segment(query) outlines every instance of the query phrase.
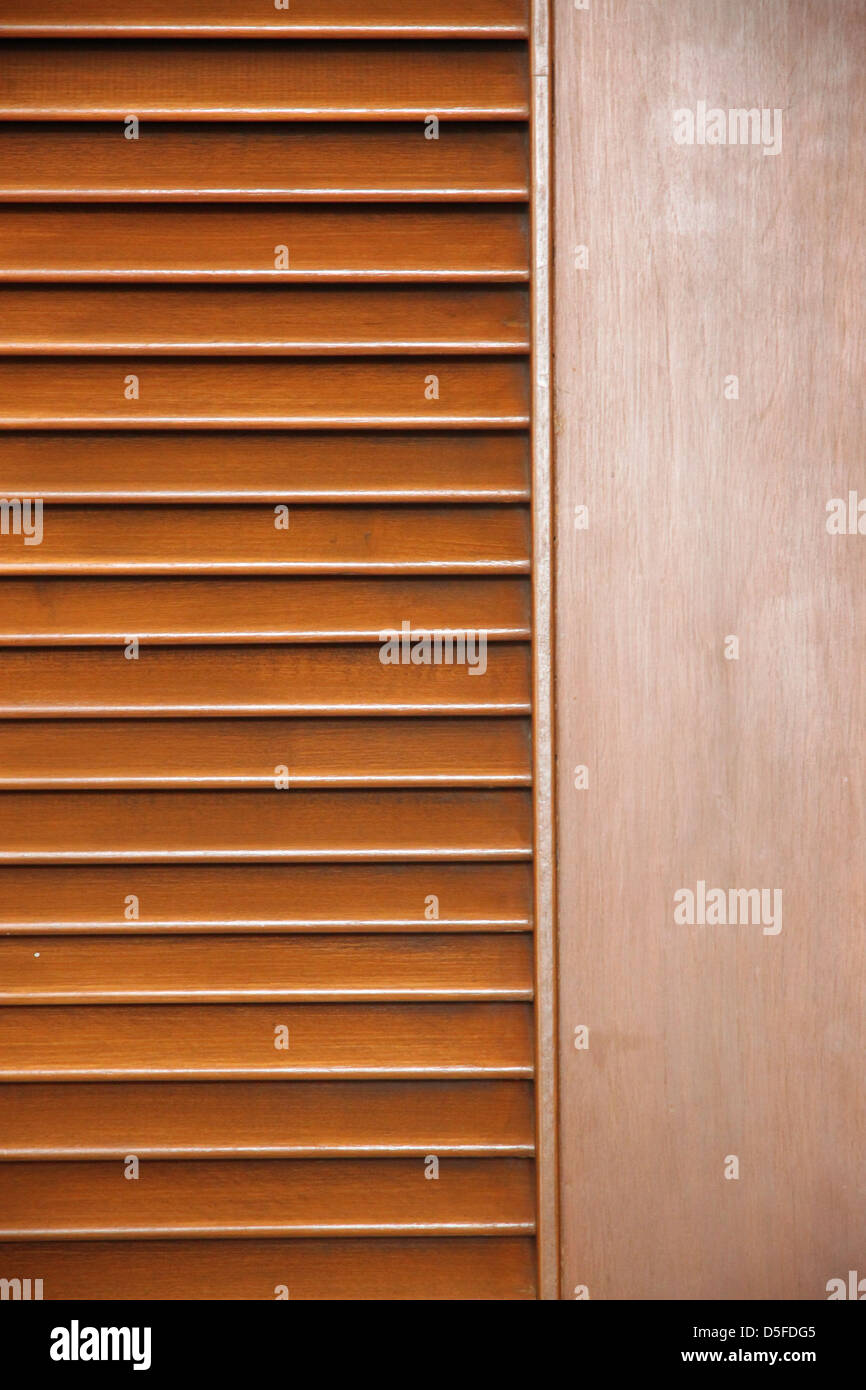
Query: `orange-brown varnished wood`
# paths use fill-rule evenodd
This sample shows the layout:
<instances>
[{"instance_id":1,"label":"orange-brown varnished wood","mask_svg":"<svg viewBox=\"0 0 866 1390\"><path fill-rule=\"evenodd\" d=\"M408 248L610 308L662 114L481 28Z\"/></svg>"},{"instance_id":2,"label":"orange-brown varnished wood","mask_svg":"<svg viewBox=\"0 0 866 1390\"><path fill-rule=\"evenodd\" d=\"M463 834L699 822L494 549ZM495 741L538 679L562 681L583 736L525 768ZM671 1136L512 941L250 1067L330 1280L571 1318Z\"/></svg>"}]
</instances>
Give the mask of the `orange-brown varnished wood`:
<instances>
[{"instance_id":1,"label":"orange-brown varnished wood","mask_svg":"<svg viewBox=\"0 0 866 1390\"><path fill-rule=\"evenodd\" d=\"M528 858L532 852L531 797L525 790L462 790L313 791L291 790L289 770L286 790L218 792L3 792L0 796L0 862L148 861L331 860L494 859ZM283 765L276 766L275 780L282 776Z\"/></svg>"},{"instance_id":2,"label":"orange-brown varnished wood","mask_svg":"<svg viewBox=\"0 0 866 1390\"><path fill-rule=\"evenodd\" d=\"M271 1300L288 1295L293 1301L499 1301L530 1300L537 1297L533 1239L529 1238L406 1238L401 1239L219 1240L40 1242L39 1247L10 1241L0 1245L4 1268L41 1269L45 1300Z\"/></svg>"},{"instance_id":3,"label":"orange-brown varnished wood","mask_svg":"<svg viewBox=\"0 0 866 1390\"><path fill-rule=\"evenodd\" d=\"M91 427L274 427L415 427L446 426L523 428L528 422L528 367L523 359L438 357L300 360L151 358L135 353L114 359L0 358L0 428Z\"/></svg>"},{"instance_id":4,"label":"orange-brown varnished wood","mask_svg":"<svg viewBox=\"0 0 866 1390\"><path fill-rule=\"evenodd\" d=\"M407 124L206 124L146 123L145 138L127 142L121 125L110 123L4 123L0 145L0 201L101 202L269 202L281 200L350 203L356 201L525 201L529 195L528 145L522 124L454 123L438 141L426 140L423 122Z\"/></svg>"},{"instance_id":5,"label":"orange-brown varnished wood","mask_svg":"<svg viewBox=\"0 0 866 1390\"><path fill-rule=\"evenodd\" d=\"M529 569L530 533L528 509L499 507L315 507L255 506L89 508L53 506L44 514L41 542L34 546L26 534L5 536L0 551L0 574L137 575L302 573L444 574L526 573Z\"/></svg>"},{"instance_id":6,"label":"orange-brown varnished wood","mask_svg":"<svg viewBox=\"0 0 866 1390\"><path fill-rule=\"evenodd\" d=\"M345 38L396 37L473 37L518 38L528 34L529 0L437 0L435 7L398 0L292 0L289 9L266 8L257 0L221 0L217 10L209 0L138 0L124 7L109 0L54 0L50 3L30 1L24 10L0 14L0 36L110 37L131 36L146 38L175 35L214 38L240 35L295 38L334 36Z\"/></svg>"},{"instance_id":7,"label":"orange-brown varnished wood","mask_svg":"<svg viewBox=\"0 0 866 1390\"><path fill-rule=\"evenodd\" d=\"M144 1236L291 1236L429 1234L502 1235L531 1234L534 1228L533 1165L529 1159L442 1159L437 1181L426 1181L424 1159L365 1159L148 1162L135 1182L126 1183L121 1162L15 1163L5 1170L0 1232L3 1239L140 1238Z\"/></svg>"},{"instance_id":8,"label":"orange-brown varnished wood","mask_svg":"<svg viewBox=\"0 0 866 1390\"><path fill-rule=\"evenodd\" d=\"M214 578L147 579L83 578L7 579L0 593L0 644L126 644L130 633L151 643L262 642L367 642L377 644L375 659L387 669L398 669L396 647L390 666L380 660L388 633L400 634L407 622L407 650L413 632L421 642L424 634L442 630L464 634L464 664L471 658L479 679L483 678L479 633L495 640L527 637L529 629L527 585L520 579L473 578L471 585L456 579L326 579ZM452 636L452 661L460 665L459 651ZM425 665L423 651L414 665Z\"/></svg>"},{"instance_id":9,"label":"orange-brown varnished wood","mask_svg":"<svg viewBox=\"0 0 866 1390\"><path fill-rule=\"evenodd\" d=\"M0 1160L121 1159L132 1152L141 1159L279 1157L457 1156L531 1156L533 1152L532 1084L523 1081L329 1082L162 1082L0 1085Z\"/></svg>"},{"instance_id":10,"label":"orange-brown varnished wood","mask_svg":"<svg viewBox=\"0 0 866 1390\"><path fill-rule=\"evenodd\" d=\"M227 1003L286 1001L295 1002L409 1002L532 999L531 940L522 934L492 935L354 935L349 941L339 935L268 937L136 937L131 923L127 935L112 938L40 937L0 939L0 1004Z\"/></svg>"},{"instance_id":11,"label":"orange-brown varnished wood","mask_svg":"<svg viewBox=\"0 0 866 1390\"><path fill-rule=\"evenodd\" d=\"M155 716L395 714L477 715L526 713L530 710L529 644L493 642L488 646L483 677L466 665L381 665L376 645L184 647L183 651L158 646L139 648L139 660L125 660L121 645L96 649L67 648L0 651L0 717L71 716Z\"/></svg>"},{"instance_id":12,"label":"orange-brown varnished wood","mask_svg":"<svg viewBox=\"0 0 866 1390\"><path fill-rule=\"evenodd\" d=\"M529 631L529 592L525 579L476 577L470 583L458 578L296 578L215 577L149 578L145 581L123 578L9 578L0 589L0 645L126 644L131 633L143 641L175 643L294 642L368 642L376 645L373 659L392 674L411 661L410 638L439 631L464 634L462 664L456 636L451 639L452 661L484 678L479 633L493 641L526 637ZM391 664L380 661L388 634L402 634L404 621L408 624L406 642L393 649ZM436 670L431 646L427 667ZM423 650L412 666L425 665ZM447 660L444 647L438 664Z\"/></svg>"},{"instance_id":13,"label":"orange-brown varnished wood","mask_svg":"<svg viewBox=\"0 0 866 1390\"><path fill-rule=\"evenodd\" d=\"M109 281L373 281L526 280L528 275L527 214L513 208L435 206L248 207L243 212L205 205L148 207L60 208L0 204L0 280L57 282L66 280Z\"/></svg>"},{"instance_id":14,"label":"orange-brown varnished wood","mask_svg":"<svg viewBox=\"0 0 866 1390\"><path fill-rule=\"evenodd\" d=\"M422 123L429 112L441 118L524 119L528 116L528 66L526 46L519 43L344 43L209 42L157 40L148 43L68 44L44 41L0 43L0 120L123 120L131 112L141 119L208 120L268 120L278 116L301 120L346 119L416 119Z\"/></svg>"},{"instance_id":15,"label":"orange-brown varnished wood","mask_svg":"<svg viewBox=\"0 0 866 1390\"><path fill-rule=\"evenodd\" d=\"M538 178L530 99L547 62L530 0L443 0L433 7L396 0L224 0L36 1L18 15L0 0L0 883L0 1276L39 1261L40 1297L113 1298L532 1299L548 1285L536 1277L539 1158L545 1151L545 1047L536 1012L546 916L535 896L536 765L546 777L535 728L538 514L535 409L547 370L538 342Z\"/></svg>"},{"instance_id":16,"label":"orange-brown varnished wood","mask_svg":"<svg viewBox=\"0 0 866 1390\"><path fill-rule=\"evenodd\" d=\"M225 431L202 438L198 432L51 432L7 432L2 441L3 485L10 497L40 497L46 502L219 502L260 500L278 504L305 501L370 503L384 501L513 502L529 498L529 446L525 434L488 432L385 432L329 433Z\"/></svg>"},{"instance_id":17,"label":"orange-brown varnished wood","mask_svg":"<svg viewBox=\"0 0 866 1390\"><path fill-rule=\"evenodd\" d=\"M111 356L187 354L196 358L216 354L366 355L493 354L525 353L529 348L527 291L517 287L322 286L118 287L107 286L67 287L0 287L0 354L58 354Z\"/></svg>"},{"instance_id":18,"label":"orange-brown varnished wood","mask_svg":"<svg viewBox=\"0 0 866 1390\"><path fill-rule=\"evenodd\" d=\"M254 864L21 866L0 866L0 933L117 934L117 930L160 933L363 931L404 932L525 931L532 927L531 864L504 860L496 863L352 864Z\"/></svg>"},{"instance_id":19,"label":"orange-brown varnished wood","mask_svg":"<svg viewBox=\"0 0 866 1390\"><path fill-rule=\"evenodd\" d=\"M533 1074L532 1006L525 1003L399 1004L278 1004L247 1005L15 1006L0 1008L0 1079L5 1081L220 1078L347 1078L404 1077L527 1078ZM287 1038L289 1047L276 1047Z\"/></svg>"},{"instance_id":20,"label":"orange-brown varnished wood","mask_svg":"<svg viewBox=\"0 0 866 1390\"><path fill-rule=\"evenodd\" d=\"M451 719L342 719L268 720L240 719L9 721L0 730L0 787L6 789L47 788L273 788L276 766L287 766L292 788L424 785L522 785L531 780L530 726L528 720L495 718Z\"/></svg>"}]
</instances>

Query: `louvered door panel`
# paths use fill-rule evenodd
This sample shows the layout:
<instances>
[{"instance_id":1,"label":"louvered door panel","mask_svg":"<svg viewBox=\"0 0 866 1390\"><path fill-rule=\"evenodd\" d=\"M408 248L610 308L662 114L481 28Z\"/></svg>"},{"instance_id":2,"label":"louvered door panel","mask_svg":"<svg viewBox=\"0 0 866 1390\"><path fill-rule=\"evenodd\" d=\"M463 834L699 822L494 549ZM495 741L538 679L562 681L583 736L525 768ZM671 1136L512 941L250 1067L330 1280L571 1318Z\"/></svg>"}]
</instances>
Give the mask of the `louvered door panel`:
<instances>
[{"instance_id":1,"label":"louvered door panel","mask_svg":"<svg viewBox=\"0 0 866 1390\"><path fill-rule=\"evenodd\" d=\"M198 0L67 0L0 17L0 487L6 501L0 568L0 1274L38 1251L46 1298L267 1298L285 1285L293 1299L519 1299L536 1297L536 957L534 929L532 382L529 5L526 0L448 0L432 8L396 0L295 0L286 11L233 0L214 13ZM40 538L15 523L14 498L42 501ZM139 1179L123 1176L128 1155L140 1158Z\"/></svg>"}]
</instances>

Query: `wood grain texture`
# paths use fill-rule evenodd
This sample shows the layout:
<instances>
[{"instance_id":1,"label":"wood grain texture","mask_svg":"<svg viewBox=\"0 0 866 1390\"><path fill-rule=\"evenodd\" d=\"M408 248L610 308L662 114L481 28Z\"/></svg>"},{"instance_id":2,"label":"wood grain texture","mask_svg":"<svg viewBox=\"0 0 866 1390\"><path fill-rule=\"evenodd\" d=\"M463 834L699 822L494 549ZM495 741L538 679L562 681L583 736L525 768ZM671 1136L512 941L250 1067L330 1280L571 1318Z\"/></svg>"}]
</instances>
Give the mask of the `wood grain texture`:
<instances>
[{"instance_id":1,"label":"wood grain texture","mask_svg":"<svg viewBox=\"0 0 866 1390\"><path fill-rule=\"evenodd\" d=\"M864 488L863 179L866 94L862 63L866 10L862 1L754 4L738 0L594 0L591 14L557 8L557 378L560 535L558 636L564 1296L583 1284L593 1299L826 1299L827 1280L861 1267L866 1244L862 1086L864 939L864 672L866 540L826 533L826 502ZM673 140L673 113L701 102L727 109L765 107L782 111L781 153L767 157L755 146L680 146ZM676 923L674 893L701 881L709 888L778 888L783 894L782 931L766 936L760 925L690 926ZM575 505L589 506L589 530L573 529ZM574 1050L576 1025L590 1027L590 1050ZM589 767L589 790L574 790L573 768ZM724 1180L727 1155L739 1157L740 1180ZM574 246L589 247L589 269L575 270ZM739 399L725 399L725 378L739 377ZM739 660L724 659L728 636L739 637Z\"/></svg>"},{"instance_id":2,"label":"wood grain texture","mask_svg":"<svg viewBox=\"0 0 866 1390\"><path fill-rule=\"evenodd\" d=\"M4 1268L32 1268L35 1254L43 1274L45 1299L142 1300L272 1300L288 1289L292 1301L519 1301L535 1299L536 1281L532 1238L376 1238L370 1239L216 1240L40 1242L38 1252L26 1243L5 1242L0 1247Z\"/></svg>"},{"instance_id":3,"label":"wood grain texture","mask_svg":"<svg viewBox=\"0 0 866 1390\"><path fill-rule=\"evenodd\" d=\"M0 201L100 202L109 201L182 202L303 201L351 203L357 201L526 201L530 193L526 128L521 124L455 122L438 141L426 141L422 122L391 125L374 124L146 123L146 138L127 142L122 126L105 123L6 123L0 145Z\"/></svg>"},{"instance_id":4,"label":"wood grain texture","mask_svg":"<svg viewBox=\"0 0 866 1390\"><path fill-rule=\"evenodd\" d=\"M556 837L554 724L554 462L552 444L553 187L551 70L553 37L550 0L533 0L530 57L533 76L531 125L533 196L532 211L532 405L533 643L534 917L536 1066L535 1099L537 1124L536 1205L538 1296L546 1302L560 1298L560 1228L558 1146L559 1135L557 1046Z\"/></svg>"},{"instance_id":5,"label":"wood grain texture","mask_svg":"<svg viewBox=\"0 0 866 1390\"><path fill-rule=\"evenodd\" d=\"M155 282L164 281L243 282L525 280L529 275L526 214L512 207L378 206L249 207L242 214L209 205L132 207L62 208L0 204L0 280L57 282L66 280ZM276 268L280 247L286 247L287 268Z\"/></svg>"},{"instance_id":6,"label":"wood grain texture","mask_svg":"<svg viewBox=\"0 0 866 1390\"><path fill-rule=\"evenodd\" d=\"M346 714L447 715L527 714L530 709L530 651L527 643L495 643L488 645L486 675L477 678L467 665L382 666L376 646L284 646L144 648L145 657L126 661L119 646L90 649L59 647L0 651L0 717L78 717L322 715Z\"/></svg>"},{"instance_id":7,"label":"wood grain texture","mask_svg":"<svg viewBox=\"0 0 866 1390\"><path fill-rule=\"evenodd\" d=\"M528 439L519 433L479 432L399 433L395 432L317 433L225 431L203 438L196 432L9 432L2 440L3 477L8 496L41 497L46 502L192 502L267 501L271 503L403 501L494 502L527 501L529 496Z\"/></svg>"},{"instance_id":8,"label":"wood grain texture","mask_svg":"<svg viewBox=\"0 0 866 1390\"><path fill-rule=\"evenodd\" d=\"M131 1152L141 1159L293 1157L450 1156L531 1156L533 1151L532 1086L526 1082L405 1082L235 1082L73 1083L0 1086L0 1156L5 1161L47 1159L122 1159Z\"/></svg>"},{"instance_id":9,"label":"wood grain texture","mask_svg":"<svg viewBox=\"0 0 866 1390\"><path fill-rule=\"evenodd\" d=\"M43 534L38 546L29 543L26 534L5 536L0 551L0 574L108 575L251 574L515 574L530 571L529 510L503 507L294 507L247 507L214 507L52 508L43 515Z\"/></svg>"},{"instance_id":10,"label":"wood grain texture","mask_svg":"<svg viewBox=\"0 0 866 1390\"><path fill-rule=\"evenodd\" d=\"M0 1232L4 1239L187 1237L445 1235L487 1236L533 1234L532 1163L525 1159L452 1159L441 1162L438 1181L426 1181L424 1161L394 1158L386 1160L264 1160L149 1162L137 1181L126 1182L121 1163L17 1163L6 1168Z\"/></svg>"},{"instance_id":11,"label":"wood grain texture","mask_svg":"<svg viewBox=\"0 0 866 1390\"><path fill-rule=\"evenodd\" d=\"M36 1L29 14L0 19L0 492L0 923L0 1261L43 1253L50 1298L68 1283L117 1296L274 1297L290 1277L293 1297L534 1298L536 1291L536 1110L537 1049L533 773L533 448L536 219L530 204L530 0L446 0L433 10L392 0L294 0L290 12L232 0L205 15L201 0L138 0L121 13L98 0ZM405 624L417 633L484 634L488 652L385 667L382 639ZM48 525L34 548L8 527L11 495L42 498ZM271 1276L271 1250L288 1272L261 1293L255 1262ZM122 1179L128 1152L144 1157L140 1184Z\"/></svg>"},{"instance_id":12,"label":"wood grain texture","mask_svg":"<svg viewBox=\"0 0 866 1390\"><path fill-rule=\"evenodd\" d=\"M278 764L288 768L292 788L397 786L528 785L531 780L530 725L525 719L444 719L240 720L236 719L9 721L0 735L0 789L70 788L273 788Z\"/></svg>"},{"instance_id":13,"label":"wood grain texture","mask_svg":"<svg viewBox=\"0 0 866 1390\"><path fill-rule=\"evenodd\" d=\"M348 942L340 935L290 936L282 939L226 936L217 938L125 936L108 940L40 937L0 940L0 1004L198 1003L291 1002L427 1002L477 1000L531 1000L533 993L530 942L526 935L454 935L441 939L433 935L354 935Z\"/></svg>"},{"instance_id":14,"label":"wood grain texture","mask_svg":"<svg viewBox=\"0 0 866 1390\"><path fill-rule=\"evenodd\" d=\"M117 356L167 354L212 355L398 354L402 357L430 353L483 354L525 353L528 349L528 297L522 288L376 287L219 287L50 287L0 288L0 354L56 354Z\"/></svg>"},{"instance_id":15,"label":"wood grain texture","mask_svg":"<svg viewBox=\"0 0 866 1390\"><path fill-rule=\"evenodd\" d=\"M337 36L343 38L396 37L524 37L528 30L528 0L439 0L432 11L424 5L408 5L402 0L349 0L293 0L288 10L269 10L255 0L222 0L216 12L209 0L139 0L127 9L107 0L55 0L51 3L29 3L26 12L0 14L0 36L108 37L133 36L148 38L171 36L214 38L232 36L303 38Z\"/></svg>"},{"instance_id":16,"label":"wood grain texture","mask_svg":"<svg viewBox=\"0 0 866 1390\"><path fill-rule=\"evenodd\" d=\"M229 797L219 792L5 792L0 799L0 861L12 863L135 860L154 862L180 861L411 859L527 859L531 853L531 797L524 790L272 791L235 791Z\"/></svg>"},{"instance_id":17,"label":"wood grain texture","mask_svg":"<svg viewBox=\"0 0 866 1390\"><path fill-rule=\"evenodd\" d=\"M432 112L440 118L525 119L529 111L526 45L504 41L489 43L308 43L159 41L69 45L48 40L38 43L0 42L0 120L124 120L130 112L142 119L200 120L337 119L423 119Z\"/></svg>"},{"instance_id":18,"label":"wood grain texture","mask_svg":"<svg viewBox=\"0 0 866 1390\"><path fill-rule=\"evenodd\" d=\"M0 1079L5 1081L211 1079L443 1078L518 1079L532 1077L532 1007L527 1003L439 1004L282 1004L191 1006L184 1005L7 1007L0 1009ZM277 1051L274 1031L288 1028L289 1048Z\"/></svg>"},{"instance_id":19,"label":"wood grain texture","mask_svg":"<svg viewBox=\"0 0 866 1390\"><path fill-rule=\"evenodd\" d=\"M105 934L130 929L129 894L138 899L134 932L170 933L361 931L431 931L430 894L439 900L435 931L525 931L532 926L531 864L508 861L496 863L224 865L179 865L93 866L0 866L0 930L4 934Z\"/></svg>"},{"instance_id":20,"label":"wood grain texture","mask_svg":"<svg viewBox=\"0 0 866 1390\"><path fill-rule=\"evenodd\" d=\"M519 359L430 357L302 360L246 359L186 360L127 356L116 359L0 358L0 428L93 427L296 427L427 427L524 428L529 420L527 363Z\"/></svg>"},{"instance_id":21,"label":"wood grain texture","mask_svg":"<svg viewBox=\"0 0 866 1390\"><path fill-rule=\"evenodd\" d=\"M379 656L385 633L402 633L402 622L410 623L409 634L446 630L487 634L489 641L525 638L529 632L528 587L524 578L473 578L471 585L458 578L294 578L289 582L276 578L213 578L149 578L145 581L120 578L9 578L0 593L0 644L124 644L131 632L144 641L175 643L298 641L340 642L365 641L376 645L376 661L392 674L407 663L380 663ZM485 678L477 651L472 650L479 681Z\"/></svg>"}]
</instances>

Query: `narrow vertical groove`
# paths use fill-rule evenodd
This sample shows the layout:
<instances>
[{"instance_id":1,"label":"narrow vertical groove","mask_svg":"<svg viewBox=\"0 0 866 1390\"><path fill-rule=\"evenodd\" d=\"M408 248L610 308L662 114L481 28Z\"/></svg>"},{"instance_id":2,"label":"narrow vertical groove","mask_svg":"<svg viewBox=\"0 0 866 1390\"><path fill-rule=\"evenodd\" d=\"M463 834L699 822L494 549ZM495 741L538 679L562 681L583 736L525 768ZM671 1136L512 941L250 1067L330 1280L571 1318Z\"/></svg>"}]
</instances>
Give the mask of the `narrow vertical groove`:
<instances>
[{"instance_id":1,"label":"narrow vertical groove","mask_svg":"<svg viewBox=\"0 0 866 1390\"><path fill-rule=\"evenodd\" d=\"M537 1152L537 1246L539 1299L559 1299L557 1134L556 1113L555 867L553 794L552 591L552 430L550 395L551 237L550 200L550 0L534 0L531 45L532 101L531 169L532 203L532 424L533 610L533 661L536 1004L535 1008Z\"/></svg>"}]
</instances>

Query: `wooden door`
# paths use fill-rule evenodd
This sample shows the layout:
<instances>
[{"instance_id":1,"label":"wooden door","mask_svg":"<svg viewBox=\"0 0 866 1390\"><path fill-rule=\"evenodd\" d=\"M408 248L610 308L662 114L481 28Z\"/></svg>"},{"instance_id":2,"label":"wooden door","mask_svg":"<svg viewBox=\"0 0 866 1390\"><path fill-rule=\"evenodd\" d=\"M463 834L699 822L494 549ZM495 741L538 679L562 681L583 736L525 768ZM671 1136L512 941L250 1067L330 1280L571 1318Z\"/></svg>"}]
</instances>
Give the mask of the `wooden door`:
<instances>
[{"instance_id":1,"label":"wooden door","mask_svg":"<svg viewBox=\"0 0 866 1390\"><path fill-rule=\"evenodd\" d=\"M532 207L533 105L544 111L543 26L533 38L527 0L449 0L431 7L389 0L208 4L195 0L55 0L5 10L0 21L0 489L6 504L0 550L0 1035L0 1276L42 1279L45 1298L523 1299L549 1295L554 1277L550 885L533 871L536 842L549 872L550 802L538 808L534 761L549 798L545 405L535 455L532 352L547 373L534 326L544 305L546 221ZM536 1108L542 1108L543 1163L536 1165ZM533 531L545 541L533 574Z\"/></svg>"}]
</instances>

